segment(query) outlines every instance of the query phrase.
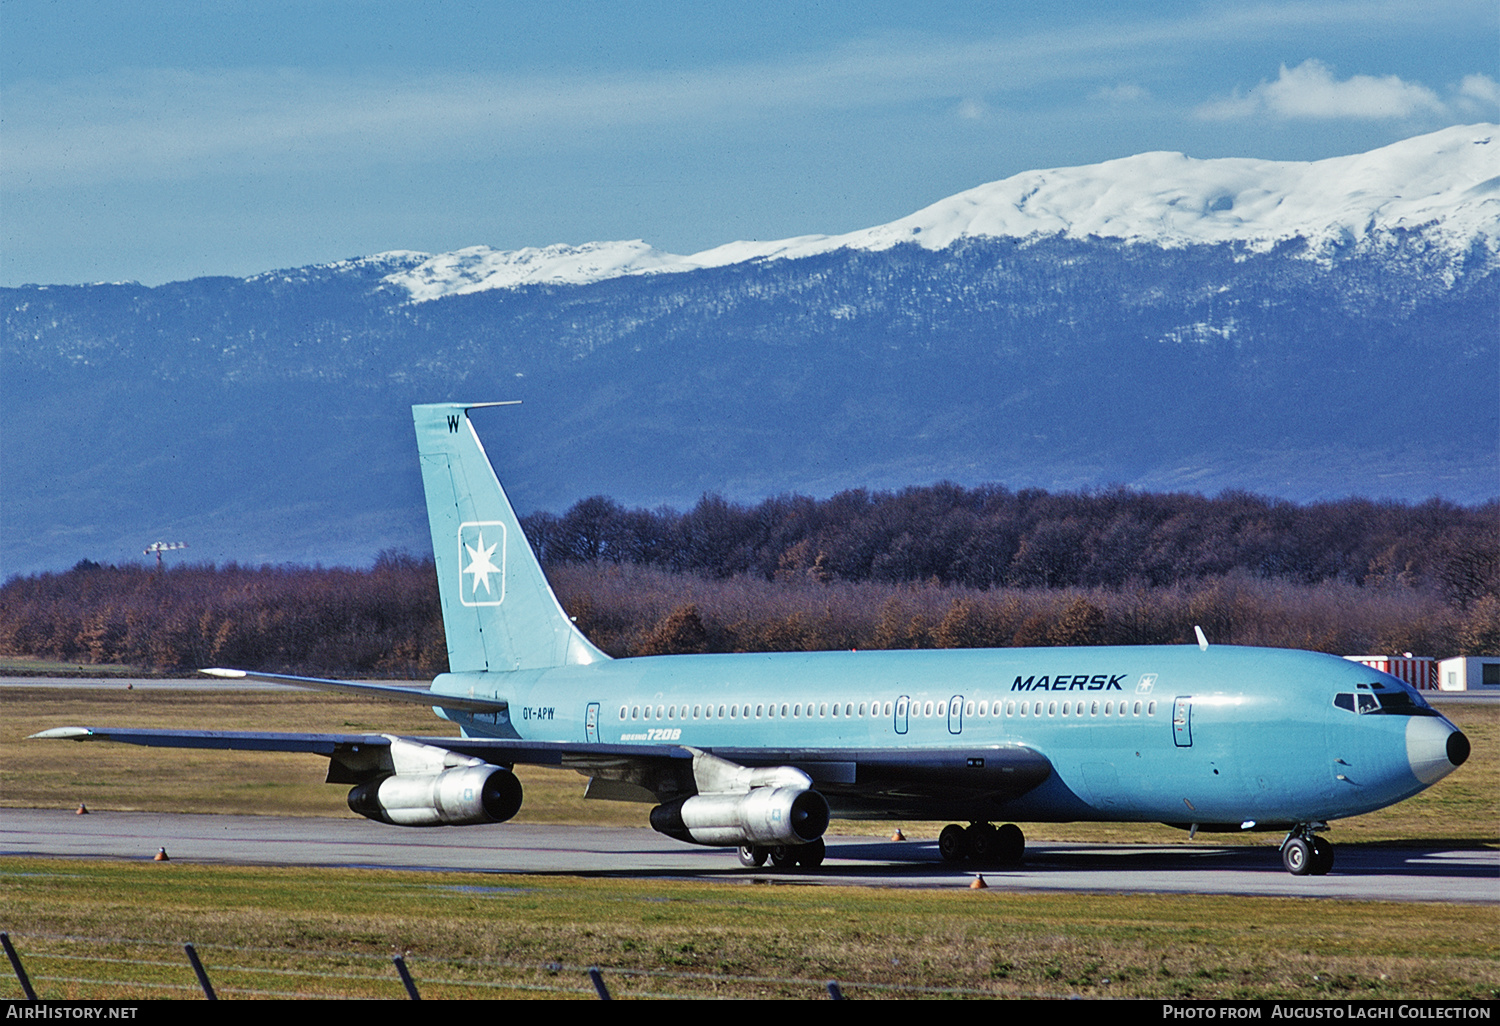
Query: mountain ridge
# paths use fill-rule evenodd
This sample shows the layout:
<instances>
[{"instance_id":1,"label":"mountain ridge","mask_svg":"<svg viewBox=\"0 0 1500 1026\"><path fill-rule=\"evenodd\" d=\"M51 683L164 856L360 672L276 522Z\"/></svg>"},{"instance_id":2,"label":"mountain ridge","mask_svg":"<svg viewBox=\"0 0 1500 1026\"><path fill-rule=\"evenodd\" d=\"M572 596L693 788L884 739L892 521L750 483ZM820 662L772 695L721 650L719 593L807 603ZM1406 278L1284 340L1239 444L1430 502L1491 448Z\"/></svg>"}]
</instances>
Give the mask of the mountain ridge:
<instances>
[{"instance_id":1,"label":"mountain ridge","mask_svg":"<svg viewBox=\"0 0 1500 1026\"><path fill-rule=\"evenodd\" d=\"M843 248L881 250L907 241L931 250L945 248L961 238L1101 237L1165 246L1231 242L1260 251L1296 237L1310 241L1309 256L1325 256L1334 246L1375 242L1382 233L1436 227L1433 240L1454 256L1479 243L1492 254L1500 252L1500 125L1456 126L1360 154L1308 162L1229 158L1196 159L1177 152L1153 151L1086 166L1029 171L960 192L889 223L835 236L813 234L772 241L734 241L687 256L660 251L642 240L558 244L504 251L478 245L439 255L397 251L369 258L422 259L385 277L420 303L448 295L540 284L581 284L632 274L676 273L757 260L795 259Z\"/></svg>"},{"instance_id":2,"label":"mountain ridge","mask_svg":"<svg viewBox=\"0 0 1500 1026\"><path fill-rule=\"evenodd\" d=\"M615 274L581 283L547 281L445 294L421 303L390 277L421 266L428 256L405 250L241 278L209 277L162 285L27 286L0 290L0 574L127 560L153 541L188 541L191 559L365 563L382 549L428 550L420 478L411 454L411 403L521 398L525 406L476 414L497 467L521 510L561 510L587 495L606 494L629 506L690 505L707 492L746 502L788 492L818 495L949 481L1072 491L1118 484L1143 490L1248 491L1303 502L1351 496L1478 503L1499 495L1500 275L1491 225L1454 251L1429 221L1323 242L1296 235L1263 248L1232 240L1167 247L1105 237L960 235L939 249L905 237L883 247L834 245L790 259L742 259L673 273ZM1468 212L1493 210L1488 191L1454 187Z\"/></svg>"}]
</instances>

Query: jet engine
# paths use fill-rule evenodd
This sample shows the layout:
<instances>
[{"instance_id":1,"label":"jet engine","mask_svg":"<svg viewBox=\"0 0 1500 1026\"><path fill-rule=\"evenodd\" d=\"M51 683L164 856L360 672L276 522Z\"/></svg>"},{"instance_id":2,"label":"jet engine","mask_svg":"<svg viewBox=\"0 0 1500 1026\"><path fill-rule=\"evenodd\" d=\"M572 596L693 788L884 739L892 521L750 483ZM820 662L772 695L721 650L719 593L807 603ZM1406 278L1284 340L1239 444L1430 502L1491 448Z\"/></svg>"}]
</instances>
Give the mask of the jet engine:
<instances>
[{"instance_id":1,"label":"jet engine","mask_svg":"<svg viewBox=\"0 0 1500 1026\"><path fill-rule=\"evenodd\" d=\"M818 840L829 825L830 811L826 799L814 789L783 787L756 787L744 793L721 793L701 794L656 806L649 815L652 828L679 841L713 846L764 845L802 845Z\"/></svg>"},{"instance_id":2,"label":"jet engine","mask_svg":"<svg viewBox=\"0 0 1500 1026\"><path fill-rule=\"evenodd\" d=\"M356 786L348 794L348 804L351 810L365 817L394 825L413 826L472 825L504 822L516 814L522 805L522 786L511 770L484 763L474 765L452 768L436 773L388 776Z\"/></svg>"}]
</instances>

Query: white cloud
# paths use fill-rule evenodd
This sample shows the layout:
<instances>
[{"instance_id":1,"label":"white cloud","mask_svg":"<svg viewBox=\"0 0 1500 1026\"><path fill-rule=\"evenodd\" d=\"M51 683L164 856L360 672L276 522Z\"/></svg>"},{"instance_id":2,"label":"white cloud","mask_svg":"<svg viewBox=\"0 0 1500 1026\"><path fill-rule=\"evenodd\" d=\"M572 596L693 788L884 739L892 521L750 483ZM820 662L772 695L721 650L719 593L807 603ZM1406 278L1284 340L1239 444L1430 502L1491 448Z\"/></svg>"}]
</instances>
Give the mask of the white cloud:
<instances>
[{"instance_id":1,"label":"white cloud","mask_svg":"<svg viewBox=\"0 0 1500 1026\"><path fill-rule=\"evenodd\" d=\"M1500 85L1484 74L1474 74L1464 77L1458 91L1461 99L1481 107L1486 106L1491 108L1500 107Z\"/></svg>"},{"instance_id":2,"label":"white cloud","mask_svg":"<svg viewBox=\"0 0 1500 1026\"><path fill-rule=\"evenodd\" d=\"M1346 119L1380 120L1409 118L1420 115L1447 113L1447 107L1431 89L1416 83L1408 83L1393 75L1381 77L1355 75L1343 81L1336 81L1331 69L1317 60L1307 60L1295 68L1281 67L1278 79L1272 83L1264 81L1247 93L1204 104L1196 110L1199 117L1209 120L1229 120L1269 115L1302 120Z\"/></svg>"},{"instance_id":3,"label":"white cloud","mask_svg":"<svg viewBox=\"0 0 1500 1026\"><path fill-rule=\"evenodd\" d=\"M982 120L988 113L987 105L983 101L970 98L966 98L957 105L955 112L959 118L966 120Z\"/></svg>"},{"instance_id":4,"label":"white cloud","mask_svg":"<svg viewBox=\"0 0 1500 1026\"><path fill-rule=\"evenodd\" d=\"M1138 102L1147 99L1149 95L1148 91L1138 85L1126 83L1114 86L1104 87L1098 90L1093 94L1093 98L1112 104L1118 104Z\"/></svg>"}]
</instances>

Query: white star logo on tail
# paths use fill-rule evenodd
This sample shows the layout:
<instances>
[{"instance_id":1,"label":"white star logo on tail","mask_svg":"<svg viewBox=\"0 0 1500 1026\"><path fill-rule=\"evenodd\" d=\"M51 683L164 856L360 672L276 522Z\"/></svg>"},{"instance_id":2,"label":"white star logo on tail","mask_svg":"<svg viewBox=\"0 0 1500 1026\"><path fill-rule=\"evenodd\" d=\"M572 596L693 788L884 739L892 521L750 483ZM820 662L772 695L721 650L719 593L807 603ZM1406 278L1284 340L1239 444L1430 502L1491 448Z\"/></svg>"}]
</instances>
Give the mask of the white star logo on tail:
<instances>
[{"instance_id":1,"label":"white star logo on tail","mask_svg":"<svg viewBox=\"0 0 1500 1026\"><path fill-rule=\"evenodd\" d=\"M465 546L471 558L471 564L462 572L475 574L472 590L476 597L482 585L487 595L490 593L489 574L499 572L499 568L493 565L490 559L498 545L484 546L484 536L482 530L479 534L478 546Z\"/></svg>"},{"instance_id":2,"label":"white star logo on tail","mask_svg":"<svg viewBox=\"0 0 1500 1026\"><path fill-rule=\"evenodd\" d=\"M503 599L504 577L504 525L497 522L466 522L460 526L458 537L461 575L473 575L460 590L461 599L465 605L498 605ZM490 537L500 539L492 543L486 543L487 528ZM499 553L498 564L495 558L498 549ZM496 578L492 583L491 574Z\"/></svg>"}]
</instances>

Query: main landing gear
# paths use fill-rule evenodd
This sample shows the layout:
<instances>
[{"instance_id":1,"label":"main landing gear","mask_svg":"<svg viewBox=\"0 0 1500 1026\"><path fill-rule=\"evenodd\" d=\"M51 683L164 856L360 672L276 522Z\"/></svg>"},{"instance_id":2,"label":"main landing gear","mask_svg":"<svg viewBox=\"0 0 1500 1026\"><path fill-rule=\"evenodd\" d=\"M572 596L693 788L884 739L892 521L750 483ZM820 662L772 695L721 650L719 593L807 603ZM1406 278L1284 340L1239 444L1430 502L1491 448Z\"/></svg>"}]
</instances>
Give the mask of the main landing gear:
<instances>
[{"instance_id":1,"label":"main landing gear","mask_svg":"<svg viewBox=\"0 0 1500 1026\"><path fill-rule=\"evenodd\" d=\"M1334 859L1334 846L1326 839L1314 834L1315 829L1326 827L1324 823L1312 824L1300 824L1288 834L1281 847L1281 854L1284 867L1292 875L1326 875L1332 867Z\"/></svg>"},{"instance_id":2,"label":"main landing gear","mask_svg":"<svg viewBox=\"0 0 1500 1026\"><path fill-rule=\"evenodd\" d=\"M1000 865L1020 863L1024 853L1025 841L1023 832L1014 823L997 827L987 822L974 822L966 828L954 823L945 827L939 837L939 850L945 862L958 862L969 859L981 864Z\"/></svg>"},{"instance_id":3,"label":"main landing gear","mask_svg":"<svg viewBox=\"0 0 1500 1026\"><path fill-rule=\"evenodd\" d=\"M757 868L765 865L768 860L774 869L785 870L800 867L809 869L818 867L823 863L826 853L826 843L820 838L810 843L801 845L741 845L738 850L739 862L747 868Z\"/></svg>"}]
</instances>

